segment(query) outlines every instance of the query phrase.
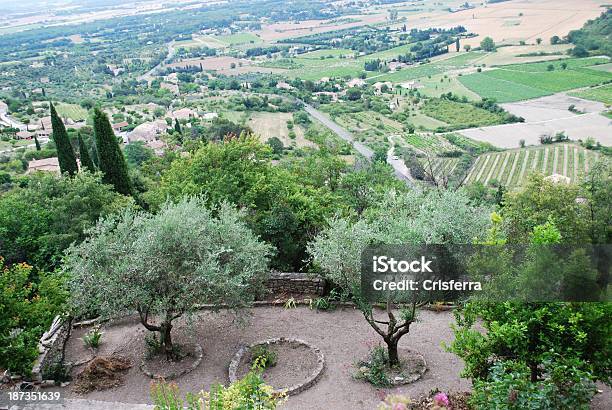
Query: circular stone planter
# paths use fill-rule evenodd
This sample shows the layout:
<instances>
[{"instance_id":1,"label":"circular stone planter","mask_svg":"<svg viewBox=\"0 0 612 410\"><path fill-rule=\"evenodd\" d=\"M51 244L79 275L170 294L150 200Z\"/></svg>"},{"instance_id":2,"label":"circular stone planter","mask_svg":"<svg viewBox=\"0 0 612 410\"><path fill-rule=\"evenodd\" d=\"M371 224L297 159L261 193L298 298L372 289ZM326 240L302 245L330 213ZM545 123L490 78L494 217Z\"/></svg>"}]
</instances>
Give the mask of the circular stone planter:
<instances>
[{"instance_id":1,"label":"circular stone planter","mask_svg":"<svg viewBox=\"0 0 612 410\"><path fill-rule=\"evenodd\" d=\"M316 356L316 365L314 370L303 382L280 389L275 389L273 393L283 393L289 396L298 394L306 390L315 384L323 373L325 362L324 356L320 349L302 340L290 338L274 338L254 343L243 347L238 350L229 364L228 374L230 383L235 383L238 379L238 370L245 356L250 353L253 348L257 346L265 346L285 344L296 346L305 347L312 351Z\"/></svg>"},{"instance_id":2,"label":"circular stone planter","mask_svg":"<svg viewBox=\"0 0 612 410\"><path fill-rule=\"evenodd\" d=\"M394 371L387 368L386 367L385 372L392 386L400 386L413 383L420 379L427 370L426 362L423 356L419 353L409 349L400 349L400 363L402 366L401 371ZM367 371L367 367L359 368L359 372Z\"/></svg>"},{"instance_id":3,"label":"circular stone planter","mask_svg":"<svg viewBox=\"0 0 612 410\"><path fill-rule=\"evenodd\" d=\"M180 371L175 373L171 373L167 375L163 374L158 374L154 373L147 368L146 361L144 358L139 367L142 372L147 376L153 379L157 379L172 380L182 376L192 371L199 365L202 360L203 356L203 351L202 347L198 344L194 344L195 356L195 361L188 367Z\"/></svg>"}]
</instances>

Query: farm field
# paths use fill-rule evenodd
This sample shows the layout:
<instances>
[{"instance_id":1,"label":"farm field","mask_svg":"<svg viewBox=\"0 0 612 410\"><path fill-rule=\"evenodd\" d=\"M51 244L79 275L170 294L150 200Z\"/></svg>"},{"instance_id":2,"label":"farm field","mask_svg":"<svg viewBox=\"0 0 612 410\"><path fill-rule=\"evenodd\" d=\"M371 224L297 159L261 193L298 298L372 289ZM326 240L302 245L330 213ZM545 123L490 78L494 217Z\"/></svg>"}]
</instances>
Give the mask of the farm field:
<instances>
[{"instance_id":1,"label":"farm field","mask_svg":"<svg viewBox=\"0 0 612 410\"><path fill-rule=\"evenodd\" d=\"M421 108L421 112L428 116L439 120L451 126L466 128L499 124L503 122L503 116L472 105L468 103L457 102L446 99L428 99Z\"/></svg>"},{"instance_id":2,"label":"farm field","mask_svg":"<svg viewBox=\"0 0 612 410\"><path fill-rule=\"evenodd\" d=\"M585 59L568 59L560 61L510 65L480 73L476 73L460 77L459 81L467 88L485 98L493 98L499 102L510 102L524 100L552 94L557 92L590 86L612 80L612 74L604 71L600 71L587 68L597 63L600 59L589 58ZM555 69L548 72L548 66L552 64ZM563 69L561 64L567 64L567 68Z\"/></svg>"},{"instance_id":3,"label":"farm field","mask_svg":"<svg viewBox=\"0 0 612 410\"><path fill-rule=\"evenodd\" d=\"M56 103L55 107L59 115L64 118L69 118L75 121L82 121L86 120L88 115L88 111L84 108L78 105L74 104L60 103Z\"/></svg>"},{"instance_id":4,"label":"farm field","mask_svg":"<svg viewBox=\"0 0 612 410\"><path fill-rule=\"evenodd\" d=\"M607 105L612 105L612 84L607 84L602 86L583 90L577 92L571 93L571 95L589 100L601 102Z\"/></svg>"},{"instance_id":5,"label":"farm field","mask_svg":"<svg viewBox=\"0 0 612 410\"><path fill-rule=\"evenodd\" d=\"M528 174L536 171L548 176L555 174L566 176L573 182L577 182L585 176L591 166L601 157L597 152L588 150L576 144L568 143L559 143L535 147L483 154L478 158L468 173L466 184L479 182L485 185L490 184L495 181L503 186L511 188L519 186L525 182Z\"/></svg>"},{"instance_id":6,"label":"farm field","mask_svg":"<svg viewBox=\"0 0 612 410\"><path fill-rule=\"evenodd\" d=\"M384 142L389 134L395 135L403 133L403 125L396 121L388 118L383 115L373 111L364 111L357 113L346 113L338 115L334 120L341 126L353 133L357 139L367 145Z\"/></svg>"},{"instance_id":7,"label":"farm field","mask_svg":"<svg viewBox=\"0 0 612 410\"><path fill-rule=\"evenodd\" d=\"M371 81L375 79L377 81L390 81L395 83L412 80L424 77L432 76L450 71L464 68L480 58L484 54L477 52L473 52L465 53L445 55L441 58L425 64L410 66L393 73L381 74L371 77Z\"/></svg>"},{"instance_id":8,"label":"farm field","mask_svg":"<svg viewBox=\"0 0 612 410\"><path fill-rule=\"evenodd\" d=\"M223 43L231 46L249 43L259 43L263 42L259 37L251 33L237 33L233 34L213 37L215 39Z\"/></svg>"},{"instance_id":9,"label":"farm field","mask_svg":"<svg viewBox=\"0 0 612 410\"><path fill-rule=\"evenodd\" d=\"M470 100L477 101L481 99L479 95L475 93L463 85L459 80L460 77L453 76L449 76L446 74L439 74L434 76L421 78L417 81L423 86L419 90L420 94L432 97L439 97L443 94L446 94L450 92L460 97L464 96Z\"/></svg>"},{"instance_id":10,"label":"farm field","mask_svg":"<svg viewBox=\"0 0 612 410\"><path fill-rule=\"evenodd\" d=\"M304 147L317 148L314 143L304 138L304 133L300 126L294 126L293 130L295 134L294 140L289 136L290 132L287 126L287 121L291 121L292 117L291 113L278 113L258 112L252 114L247 124L260 139L262 142L266 142L269 138L275 137L279 138L285 147L293 146L299 148Z\"/></svg>"},{"instance_id":11,"label":"farm field","mask_svg":"<svg viewBox=\"0 0 612 410\"><path fill-rule=\"evenodd\" d=\"M335 58L342 56L352 56L356 53L352 50L348 49L320 49L322 50L317 50L302 54L299 55L299 58L312 59L316 59L327 58L331 56Z\"/></svg>"}]
</instances>

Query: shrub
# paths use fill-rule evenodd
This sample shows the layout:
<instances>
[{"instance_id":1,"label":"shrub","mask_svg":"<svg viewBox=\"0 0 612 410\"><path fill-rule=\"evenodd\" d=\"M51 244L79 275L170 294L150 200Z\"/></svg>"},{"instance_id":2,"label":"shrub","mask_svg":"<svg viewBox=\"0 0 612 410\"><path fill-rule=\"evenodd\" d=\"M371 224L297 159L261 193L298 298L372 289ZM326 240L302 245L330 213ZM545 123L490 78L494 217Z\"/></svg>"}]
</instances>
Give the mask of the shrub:
<instances>
[{"instance_id":1,"label":"shrub","mask_svg":"<svg viewBox=\"0 0 612 410\"><path fill-rule=\"evenodd\" d=\"M455 339L450 349L465 361L464 375L475 380L488 380L493 370L493 364L497 361L513 360L529 367L531 379L534 383L547 376L544 368L552 351L582 366L581 370L592 372L595 378L604 382L609 382L612 373L609 318L612 313L612 305L607 303L519 303L509 302L492 304L488 303L472 302L466 306L462 312L457 314L459 326L454 329ZM481 318L483 327L488 331L484 335L472 327L477 317Z\"/></svg>"},{"instance_id":2,"label":"shrub","mask_svg":"<svg viewBox=\"0 0 612 410\"><path fill-rule=\"evenodd\" d=\"M28 375L31 371L32 364L38 355L38 342L43 333L47 330L56 315L63 311L63 307L67 296L62 278L51 274L38 273L38 284L30 281L35 274L31 266L24 263L13 265L9 267L4 267L4 259L0 256L0 368L6 369L13 373Z\"/></svg>"},{"instance_id":3,"label":"shrub","mask_svg":"<svg viewBox=\"0 0 612 410\"><path fill-rule=\"evenodd\" d=\"M355 376L359 380L365 380L377 387L389 387L392 385L384 370L388 367L389 357L386 349L381 346L376 346L370 353L369 360L358 362L359 370Z\"/></svg>"},{"instance_id":4,"label":"shrub","mask_svg":"<svg viewBox=\"0 0 612 410\"><path fill-rule=\"evenodd\" d=\"M98 326L94 326L82 339L85 345L90 348L95 349L99 347L103 333L100 331L100 327Z\"/></svg>"},{"instance_id":5,"label":"shrub","mask_svg":"<svg viewBox=\"0 0 612 410\"><path fill-rule=\"evenodd\" d=\"M590 400L597 391L589 373L579 370L578 366L553 362L548 362L546 367L550 377L536 383L531 383L528 367L523 364L510 361L506 362L498 362L492 367L490 377L486 380L476 380L470 402L476 408L502 408L510 410L535 409L553 409L557 410L568 409L588 409Z\"/></svg>"},{"instance_id":6,"label":"shrub","mask_svg":"<svg viewBox=\"0 0 612 410\"><path fill-rule=\"evenodd\" d=\"M261 345L256 345L251 350L252 364L255 365L258 363L264 368L274 367L277 363L277 352L270 350L267 346Z\"/></svg>"},{"instance_id":7,"label":"shrub","mask_svg":"<svg viewBox=\"0 0 612 410\"><path fill-rule=\"evenodd\" d=\"M163 382L151 384L151 395L157 410L199 410L216 409L274 410L286 400L284 395L274 393L273 388L265 383L261 375L261 368L256 368L248 373L245 377L227 387L220 385L212 386L210 392L201 392L197 394L188 393L185 400L181 399L180 391L176 385Z\"/></svg>"}]
</instances>

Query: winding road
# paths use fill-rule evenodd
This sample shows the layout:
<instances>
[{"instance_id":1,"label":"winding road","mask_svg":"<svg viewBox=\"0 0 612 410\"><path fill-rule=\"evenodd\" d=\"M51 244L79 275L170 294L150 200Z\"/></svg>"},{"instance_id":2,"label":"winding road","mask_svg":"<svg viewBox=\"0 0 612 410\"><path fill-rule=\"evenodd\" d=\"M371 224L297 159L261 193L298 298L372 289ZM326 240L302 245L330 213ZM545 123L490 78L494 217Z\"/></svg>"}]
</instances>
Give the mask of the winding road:
<instances>
[{"instance_id":1,"label":"winding road","mask_svg":"<svg viewBox=\"0 0 612 410\"><path fill-rule=\"evenodd\" d=\"M168 43L168 54L166 58L165 58L157 65L144 74L136 78L139 81L146 81L150 84L154 79L156 71L164 66L165 66L165 61L172 59L175 53L174 42L174 41Z\"/></svg>"},{"instance_id":2,"label":"winding road","mask_svg":"<svg viewBox=\"0 0 612 410\"><path fill-rule=\"evenodd\" d=\"M374 153L371 149L356 140L350 132L336 123L323 113L312 106L300 100L306 112L325 126L341 138L349 143L363 156L369 160L372 160ZM414 182L403 160L399 159L394 159L394 150L392 146L387 153L387 158L386 162L394 168L395 176L412 188L415 188Z\"/></svg>"},{"instance_id":3,"label":"winding road","mask_svg":"<svg viewBox=\"0 0 612 410\"><path fill-rule=\"evenodd\" d=\"M0 101L0 124L10 127L17 128L21 130L26 130L26 125L11 118L8 114L8 106L4 102Z\"/></svg>"}]
</instances>

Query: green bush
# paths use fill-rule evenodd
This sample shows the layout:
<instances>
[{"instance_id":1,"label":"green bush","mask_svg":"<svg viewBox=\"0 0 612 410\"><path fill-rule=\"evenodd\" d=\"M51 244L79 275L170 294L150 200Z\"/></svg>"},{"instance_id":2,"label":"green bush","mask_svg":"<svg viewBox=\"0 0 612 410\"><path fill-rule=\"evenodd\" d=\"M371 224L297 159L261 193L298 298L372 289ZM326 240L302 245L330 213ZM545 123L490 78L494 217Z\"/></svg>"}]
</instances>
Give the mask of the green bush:
<instances>
[{"instance_id":1,"label":"green bush","mask_svg":"<svg viewBox=\"0 0 612 410\"><path fill-rule=\"evenodd\" d=\"M585 366L584 370L592 371L596 379L609 383L611 378L612 364L611 325L609 319L612 315L612 303L518 303L512 302L498 303L472 302L456 315L458 326L454 328L455 338L450 349L465 361L463 375L473 379L487 380L493 365L497 360L510 360L519 361L530 367L533 382L543 377L542 364L552 350L568 359L577 359ZM482 325L488 331L484 334L472 327L478 317L482 320Z\"/></svg>"},{"instance_id":2,"label":"green bush","mask_svg":"<svg viewBox=\"0 0 612 410\"><path fill-rule=\"evenodd\" d=\"M163 382L152 384L151 393L156 410L204 410L213 409L217 410L226 409L257 410L274 410L285 401L285 395L274 393L273 388L265 383L261 375L261 368L257 367L249 372L246 376L227 387L220 385L212 386L210 392L201 392L197 394L188 393L185 400L181 399L180 391L176 385Z\"/></svg>"},{"instance_id":3,"label":"green bush","mask_svg":"<svg viewBox=\"0 0 612 410\"><path fill-rule=\"evenodd\" d=\"M580 365L547 361L545 367L548 377L536 383L531 382L529 368L523 363L509 361L496 363L491 369L490 376L485 380L479 380L475 381L470 403L476 408L501 408L511 410L538 409L539 410L588 409L590 400L597 391L590 374L579 369Z\"/></svg>"},{"instance_id":4,"label":"green bush","mask_svg":"<svg viewBox=\"0 0 612 410\"><path fill-rule=\"evenodd\" d=\"M62 278L55 275L42 273L35 274L32 267L24 263L16 264L9 267L4 266L4 259L0 256L0 368L6 369L13 373L27 375L31 372L33 362L38 356L38 342L43 333L48 329L54 317L62 312L67 295ZM37 283L31 279L38 275Z\"/></svg>"},{"instance_id":5,"label":"green bush","mask_svg":"<svg viewBox=\"0 0 612 410\"><path fill-rule=\"evenodd\" d=\"M359 369L355 377L359 380L365 380L377 387L390 387L391 383L385 371L388 366L389 358L387 351L383 346L376 346L370 353L369 359L366 361L362 361L358 363Z\"/></svg>"},{"instance_id":6,"label":"green bush","mask_svg":"<svg viewBox=\"0 0 612 410\"><path fill-rule=\"evenodd\" d=\"M85 345L90 348L95 349L99 347L103 333L100 330L99 326L94 326L82 339Z\"/></svg>"},{"instance_id":7,"label":"green bush","mask_svg":"<svg viewBox=\"0 0 612 410\"><path fill-rule=\"evenodd\" d=\"M260 345L252 347L251 351L252 363L254 366L257 362L264 368L274 367L277 363L277 353L269 349L268 346Z\"/></svg>"}]
</instances>

